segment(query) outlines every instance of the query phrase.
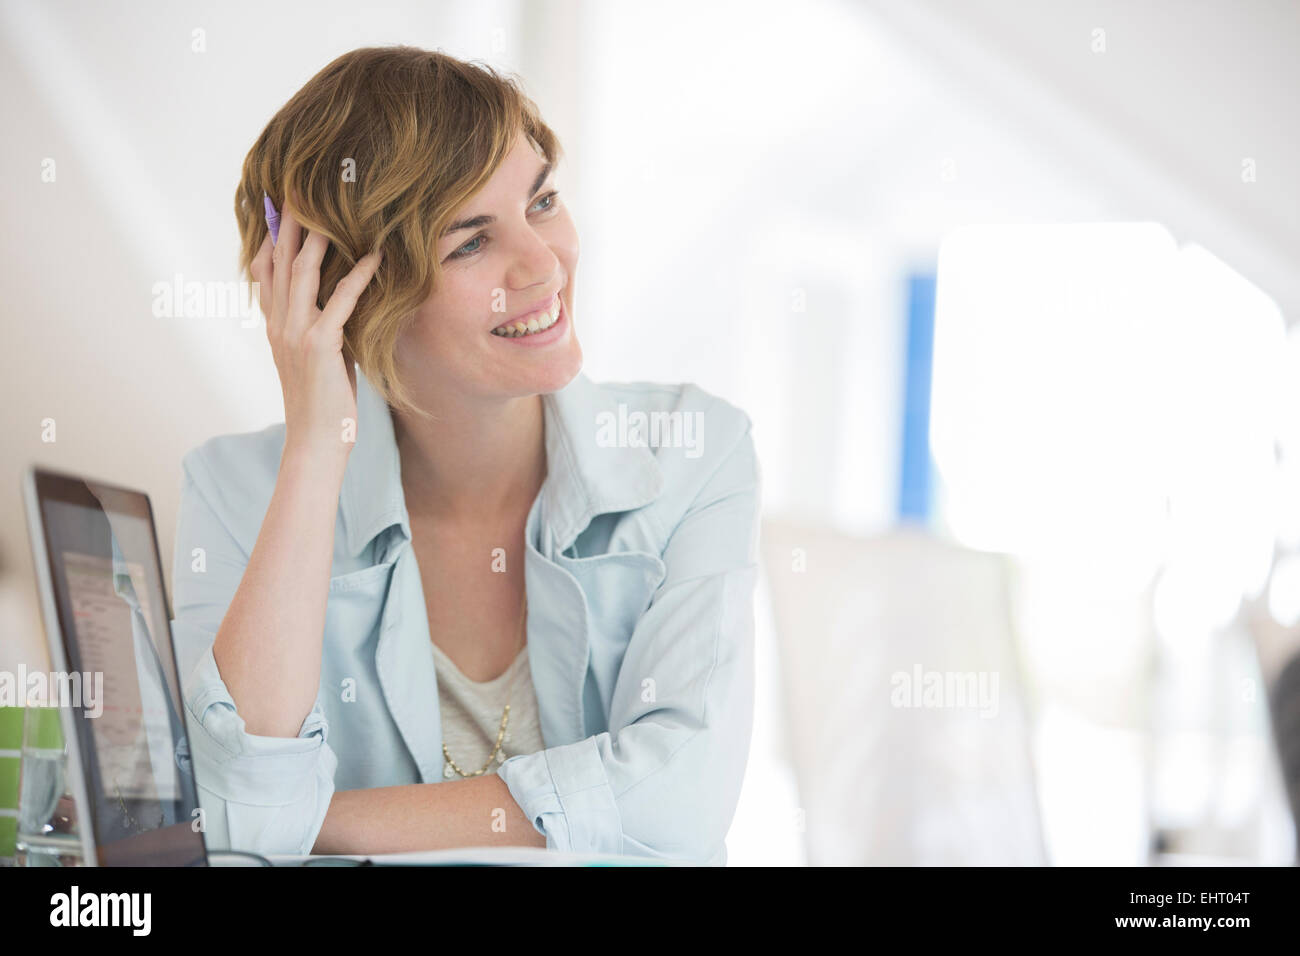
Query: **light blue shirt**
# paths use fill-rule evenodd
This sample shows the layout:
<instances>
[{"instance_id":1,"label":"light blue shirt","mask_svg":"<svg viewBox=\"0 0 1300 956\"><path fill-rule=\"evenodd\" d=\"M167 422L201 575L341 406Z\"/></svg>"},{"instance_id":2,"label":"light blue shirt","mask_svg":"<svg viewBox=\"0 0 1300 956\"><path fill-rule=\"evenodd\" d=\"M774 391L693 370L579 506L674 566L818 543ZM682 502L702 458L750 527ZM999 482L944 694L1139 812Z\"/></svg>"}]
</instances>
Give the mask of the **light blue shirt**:
<instances>
[{"instance_id":1,"label":"light blue shirt","mask_svg":"<svg viewBox=\"0 0 1300 956\"><path fill-rule=\"evenodd\" d=\"M595 383L582 372L562 390L543 396L547 476L527 516L525 562L529 659L545 750L509 757L496 771L549 848L574 853L622 854L722 865L748 755L753 716L755 595L761 478L747 413L692 384ZM215 436L185 455L175 548L173 625L183 683L191 752L208 848L310 854L334 791L444 781L438 690L422 584L414 553L392 421L386 402L357 371L357 435L341 487L328 594L319 694L296 739L249 735L215 663L212 644L254 547L276 482L284 439L283 422L255 432Z\"/></svg>"}]
</instances>

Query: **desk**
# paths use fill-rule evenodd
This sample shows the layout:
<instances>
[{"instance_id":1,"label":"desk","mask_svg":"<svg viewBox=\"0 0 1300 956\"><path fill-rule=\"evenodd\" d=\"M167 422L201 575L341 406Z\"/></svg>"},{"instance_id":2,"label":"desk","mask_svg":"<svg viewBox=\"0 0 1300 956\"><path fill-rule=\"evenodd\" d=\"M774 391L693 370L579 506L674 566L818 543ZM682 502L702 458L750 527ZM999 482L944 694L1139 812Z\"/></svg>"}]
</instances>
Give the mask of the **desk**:
<instances>
[{"instance_id":1,"label":"desk","mask_svg":"<svg viewBox=\"0 0 1300 956\"><path fill-rule=\"evenodd\" d=\"M694 866L689 862L604 854L577 854L548 850L544 848L507 846L503 847L474 847L435 851L414 851L374 855L332 854L302 856L298 855L271 855L267 858L277 866L290 866L308 861L322 861L328 858L361 861L369 860L372 865L395 866L443 866L466 865L527 866Z\"/></svg>"}]
</instances>

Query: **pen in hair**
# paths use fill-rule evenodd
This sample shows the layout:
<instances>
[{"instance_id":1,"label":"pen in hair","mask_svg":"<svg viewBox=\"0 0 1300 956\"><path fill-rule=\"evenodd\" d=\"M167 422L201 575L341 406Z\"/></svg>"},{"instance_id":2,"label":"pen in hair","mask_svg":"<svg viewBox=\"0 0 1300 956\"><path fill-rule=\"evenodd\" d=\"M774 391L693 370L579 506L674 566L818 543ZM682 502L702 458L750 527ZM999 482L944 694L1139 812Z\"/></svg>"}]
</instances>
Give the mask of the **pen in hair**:
<instances>
[{"instance_id":1,"label":"pen in hair","mask_svg":"<svg viewBox=\"0 0 1300 956\"><path fill-rule=\"evenodd\" d=\"M264 192L265 217L269 228L273 245L277 242L280 217L271 199L268 194Z\"/></svg>"}]
</instances>

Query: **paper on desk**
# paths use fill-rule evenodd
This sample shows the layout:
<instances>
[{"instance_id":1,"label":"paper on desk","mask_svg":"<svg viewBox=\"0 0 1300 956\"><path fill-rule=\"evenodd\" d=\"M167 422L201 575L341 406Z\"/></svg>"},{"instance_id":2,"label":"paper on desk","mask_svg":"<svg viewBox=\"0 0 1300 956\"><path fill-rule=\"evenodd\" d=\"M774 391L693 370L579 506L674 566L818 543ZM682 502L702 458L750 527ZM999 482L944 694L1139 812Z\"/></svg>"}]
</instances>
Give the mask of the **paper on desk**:
<instances>
[{"instance_id":1,"label":"paper on desk","mask_svg":"<svg viewBox=\"0 0 1300 956\"><path fill-rule=\"evenodd\" d=\"M375 865L402 865L425 866L452 865L553 866L659 866L692 865L685 862L619 855L566 853L543 848L509 847L475 847L433 851L414 851L398 853L363 855L343 854L309 855L269 855L268 859L278 865L291 865L310 860L322 860L327 857L369 861Z\"/></svg>"}]
</instances>

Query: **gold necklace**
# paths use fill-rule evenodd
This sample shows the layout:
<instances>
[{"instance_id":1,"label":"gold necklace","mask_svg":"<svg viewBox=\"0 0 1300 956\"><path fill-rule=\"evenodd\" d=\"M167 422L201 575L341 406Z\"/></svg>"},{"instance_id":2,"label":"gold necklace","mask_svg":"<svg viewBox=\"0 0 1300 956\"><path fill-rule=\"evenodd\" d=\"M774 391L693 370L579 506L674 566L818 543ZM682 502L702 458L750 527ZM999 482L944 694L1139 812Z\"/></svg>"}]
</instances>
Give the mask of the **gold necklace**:
<instances>
[{"instance_id":1,"label":"gold necklace","mask_svg":"<svg viewBox=\"0 0 1300 956\"><path fill-rule=\"evenodd\" d=\"M518 676L517 672L512 679L495 744L483 767L477 771L470 773L463 771L450 755L444 741L442 748L443 754L450 767L462 777L476 776L484 774L488 770L501 747L508 723L510 708L510 701ZM526 604L526 588L521 605L521 610L519 626L521 651L526 638ZM519 652L518 651L510 664L513 666Z\"/></svg>"}]
</instances>

